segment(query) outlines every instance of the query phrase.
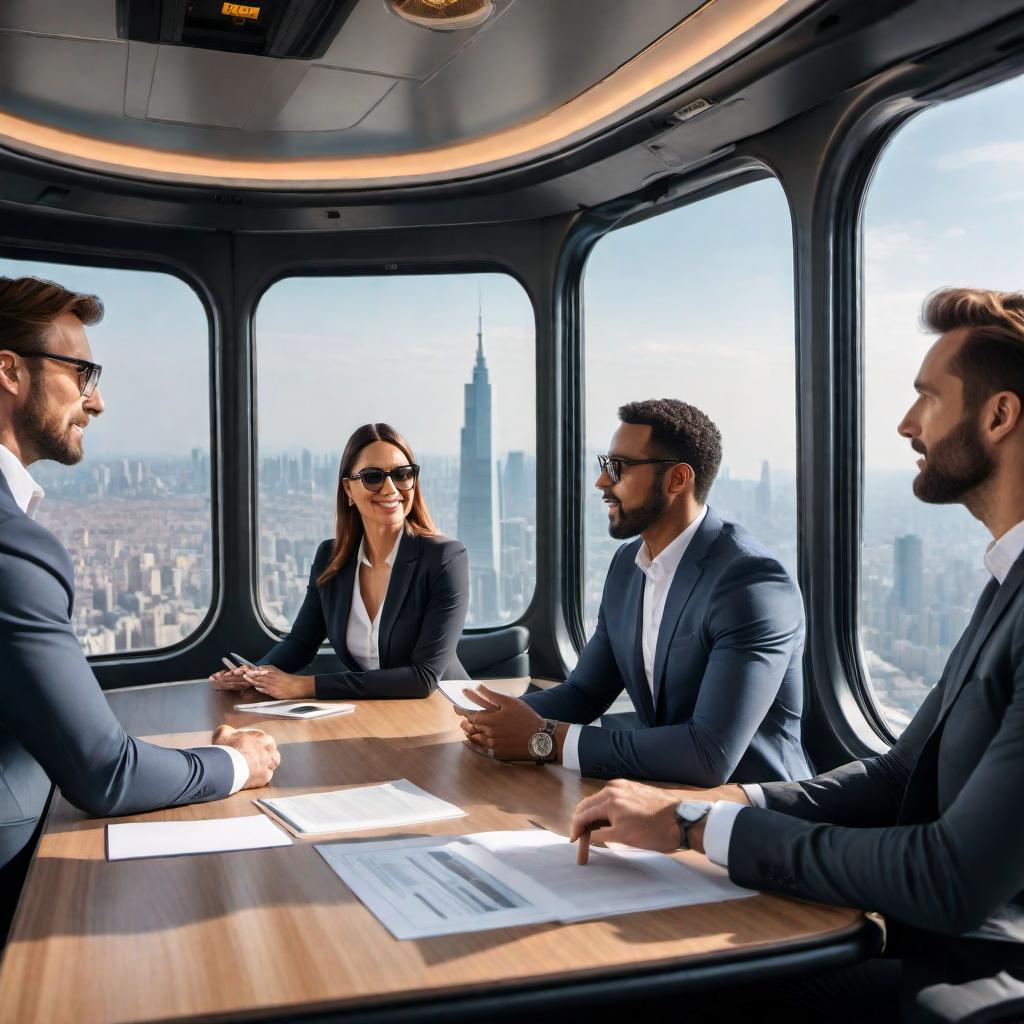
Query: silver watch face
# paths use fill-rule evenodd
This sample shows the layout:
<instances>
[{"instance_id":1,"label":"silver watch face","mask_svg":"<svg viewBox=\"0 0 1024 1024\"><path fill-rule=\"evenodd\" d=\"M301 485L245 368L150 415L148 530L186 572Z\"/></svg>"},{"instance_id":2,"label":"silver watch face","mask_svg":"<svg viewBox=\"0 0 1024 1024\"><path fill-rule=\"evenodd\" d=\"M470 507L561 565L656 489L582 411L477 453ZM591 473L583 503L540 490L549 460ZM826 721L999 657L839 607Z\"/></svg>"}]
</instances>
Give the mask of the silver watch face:
<instances>
[{"instance_id":1,"label":"silver watch face","mask_svg":"<svg viewBox=\"0 0 1024 1024\"><path fill-rule=\"evenodd\" d=\"M707 815L713 805L711 801L695 800L686 800L680 802L676 807L676 817L685 823L691 824L699 820Z\"/></svg>"},{"instance_id":2,"label":"silver watch face","mask_svg":"<svg viewBox=\"0 0 1024 1024\"><path fill-rule=\"evenodd\" d=\"M536 759L542 759L550 756L554 748L554 742L551 736L544 732L539 732L532 735L528 742L528 747L530 755Z\"/></svg>"}]
</instances>

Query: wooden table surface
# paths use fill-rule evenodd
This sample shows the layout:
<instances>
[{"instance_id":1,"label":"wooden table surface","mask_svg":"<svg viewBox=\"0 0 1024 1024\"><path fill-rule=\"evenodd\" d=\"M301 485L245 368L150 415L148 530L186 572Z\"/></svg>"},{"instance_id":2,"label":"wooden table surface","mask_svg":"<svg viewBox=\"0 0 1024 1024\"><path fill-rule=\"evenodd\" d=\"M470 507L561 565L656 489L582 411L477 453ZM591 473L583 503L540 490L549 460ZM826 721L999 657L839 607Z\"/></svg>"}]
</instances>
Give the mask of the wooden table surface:
<instances>
[{"instance_id":1,"label":"wooden table surface","mask_svg":"<svg viewBox=\"0 0 1024 1024\"><path fill-rule=\"evenodd\" d=\"M768 896L617 917L566 926L542 925L412 941L396 941L327 866L308 839L287 848L109 863L105 859L104 820L87 818L55 793L0 970L0 1024L85 1024L216 1017L258 1018L292 1010L349 1009L417 997L501 991L502 986L571 981L754 954L813 941L841 943L863 927L860 913ZM186 683L111 693L111 705L130 732L170 745L205 743L215 723L262 727L277 738L283 761L265 794L278 796L405 778L469 811L468 817L413 827L408 834L456 834L530 826L529 819L564 833L575 802L601 785L560 769L500 764L465 749L451 705L438 693L426 700L360 702L354 714L317 722L246 716L230 708L239 698L213 692L206 683ZM117 820L186 820L252 814L252 791L244 791L227 799Z\"/></svg>"}]
</instances>

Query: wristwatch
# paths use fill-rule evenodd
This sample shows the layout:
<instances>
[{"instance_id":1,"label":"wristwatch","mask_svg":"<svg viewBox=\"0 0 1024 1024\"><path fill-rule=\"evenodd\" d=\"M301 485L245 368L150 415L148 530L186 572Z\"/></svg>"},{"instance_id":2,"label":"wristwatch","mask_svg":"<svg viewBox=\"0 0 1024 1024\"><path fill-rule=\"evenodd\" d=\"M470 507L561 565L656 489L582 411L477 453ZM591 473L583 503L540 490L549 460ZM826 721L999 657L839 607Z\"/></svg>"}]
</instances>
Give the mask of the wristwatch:
<instances>
[{"instance_id":1,"label":"wristwatch","mask_svg":"<svg viewBox=\"0 0 1024 1024\"><path fill-rule=\"evenodd\" d=\"M537 764L541 764L551 759L555 746L553 738L553 734L557 724L556 720L545 720L542 729L531 736L528 741L528 752Z\"/></svg>"},{"instance_id":2,"label":"wristwatch","mask_svg":"<svg viewBox=\"0 0 1024 1024\"><path fill-rule=\"evenodd\" d=\"M700 800L683 800L675 806L675 816L679 831L680 840L679 849L686 850L690 849L687 832L690 827L707 817L713 806L712 801Z\"/></svg>"}]
</instances>

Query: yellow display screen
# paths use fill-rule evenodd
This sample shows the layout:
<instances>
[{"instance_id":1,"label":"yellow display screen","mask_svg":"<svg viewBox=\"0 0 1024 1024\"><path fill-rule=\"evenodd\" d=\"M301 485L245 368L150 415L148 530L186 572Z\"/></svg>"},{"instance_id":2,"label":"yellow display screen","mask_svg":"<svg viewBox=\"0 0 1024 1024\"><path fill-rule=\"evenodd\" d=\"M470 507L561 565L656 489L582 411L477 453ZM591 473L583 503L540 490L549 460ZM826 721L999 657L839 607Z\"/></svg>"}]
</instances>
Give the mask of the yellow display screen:
<instances>
[{"instance_id":1,"label":"yellow display screen","mask_svg":"<svg viewBox=\"0 0 1024 1024\"><path fill-rule=\"evenodd\" d=\"M225 2L223 2L221 10L222 15L238 18L242 18L254 21L258 20L260 16L261 8L256 6Z\"/></svg>"}]
</instances>

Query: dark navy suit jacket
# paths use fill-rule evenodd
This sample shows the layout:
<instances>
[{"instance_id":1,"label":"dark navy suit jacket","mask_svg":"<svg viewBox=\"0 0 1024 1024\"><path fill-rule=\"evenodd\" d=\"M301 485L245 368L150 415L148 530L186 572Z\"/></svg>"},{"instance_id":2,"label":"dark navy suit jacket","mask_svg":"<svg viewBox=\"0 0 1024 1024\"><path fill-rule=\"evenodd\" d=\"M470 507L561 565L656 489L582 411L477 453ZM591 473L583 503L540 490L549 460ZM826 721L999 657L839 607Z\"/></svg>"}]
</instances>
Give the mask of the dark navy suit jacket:
<instances>
[{"instance_id":1,"label":"dark navy suit jacket","mask_svg":"<svg viewBox=\"0 0 1024 1024\"><path fill-rule=\"evenodd\" d=\"M1024 555L1019 557L1000 586L993 579L983 593L969 627L954 648L941 677L894 746L885 754L851 763L803 783L773 783L764 787L767 809L743 808L733 826L728 857L730 876L741 885L811 900L879 911L889 920L891 945L908 954L923 947L941 968L940 948L952 949L954 936L993 940L986 948L994 974L1007 961L1024 965L1024 817L1019 801L1024 785Z\"/></svg>"},{"instance_id":2,"label":"dark navy suit jacket","mask_svg":"<svg viewBox=\"0 0 1024 1024\"><path fill-rule=\"evenodd\" d=\"M319 699L428 697L440 678L459 679L468 678L455 653L470 601L468 556L463 543L444 537L423 537L404 533L392 569L382 610L378 638L380 669L362 670L348 651L346 637L357 563L355 555L321 588L315 582L330 560L332 541L323 541L314 557L307 593L290 633L269 651L260 664L271 664L287 672L295 672L310 663L327 637L344 667L342 671L316 675L315 692Z\"/></svg>"},{"instance_id":3,"label":"dark navy suit jacket","mask_svg":"<svg viewBox=\"0 0 1024 1024\"><path fill-rule=\"evenodd\" d=\"M228 752L216 748L179 750L154 746L129 736L114 716L84 656L71 627L74 590L72 559L55 536L21 512L0 472L0 865L6 864L28 841L44 806L52 780L71 803L95 816L131 814L166 806L226 797L233 783L233 763Z\"/></svg>"},{"instance_id":4,"label":"dark navy suit jacket","mask_svg":"<svg viewBox=\"0 0 1024 1024\"><path fill-rule=\"evenodd\" d=\"M741 526L723 520L710 508L684 554L671 583L656 644L653 697L644 669L641 642L642 602L646 578L634 561L642 540L632 541L617 550L608 572L595 632L582 652L576 668L562 685L524 698L543 717L588 724L604 713L624 688L630 693L642 727L632 730L582 729L578 748L582 775L604 778L622 777L682 782L707 787L728 782L804 779L813 774L801 744L803 608L798 588L779 561Z\"/></svg>"}]
</instances>

